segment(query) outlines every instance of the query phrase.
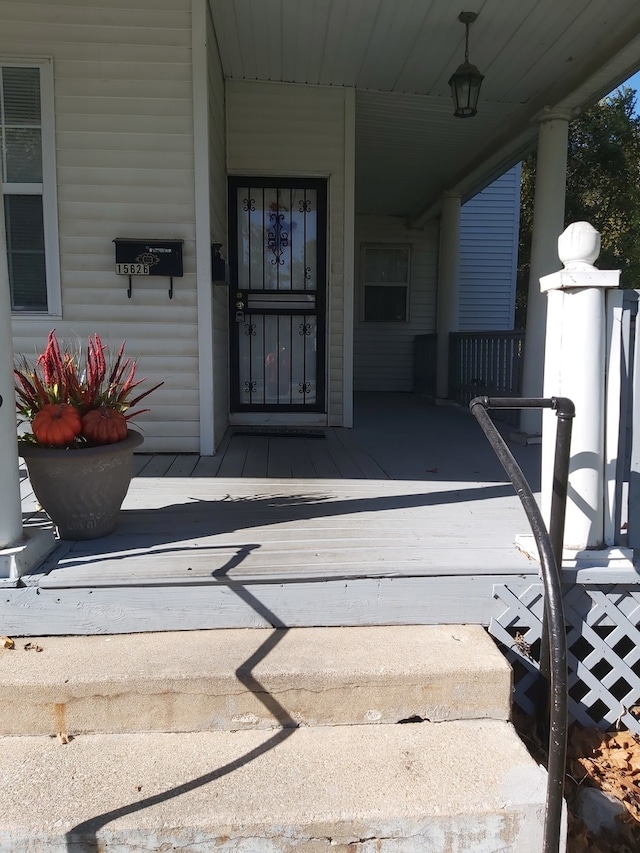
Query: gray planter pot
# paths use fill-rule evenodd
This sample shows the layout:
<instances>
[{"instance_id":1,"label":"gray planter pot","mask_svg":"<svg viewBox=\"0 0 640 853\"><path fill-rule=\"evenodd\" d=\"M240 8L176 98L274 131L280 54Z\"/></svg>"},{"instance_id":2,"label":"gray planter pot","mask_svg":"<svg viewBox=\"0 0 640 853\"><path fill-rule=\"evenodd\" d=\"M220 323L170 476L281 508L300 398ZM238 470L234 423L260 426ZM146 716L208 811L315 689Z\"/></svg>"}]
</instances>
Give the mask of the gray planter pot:
<instances>
[{"instance_id":1,"label":"gray planter pot","mask_svg":"<svg viewBox=\"0 0 640 853\"><path fill-rule=\"evenodd\" d=\"M45 448L24 442L18 442L20 455L24 458L33 490L38 501L57 527L60 538L76 540L97 538L109 534L115 529L119 512L131 481L133 451L143 442L143 436L129 429L127 438L114 444L78 449L62 449Z\"/></svg>"}]
</instances>

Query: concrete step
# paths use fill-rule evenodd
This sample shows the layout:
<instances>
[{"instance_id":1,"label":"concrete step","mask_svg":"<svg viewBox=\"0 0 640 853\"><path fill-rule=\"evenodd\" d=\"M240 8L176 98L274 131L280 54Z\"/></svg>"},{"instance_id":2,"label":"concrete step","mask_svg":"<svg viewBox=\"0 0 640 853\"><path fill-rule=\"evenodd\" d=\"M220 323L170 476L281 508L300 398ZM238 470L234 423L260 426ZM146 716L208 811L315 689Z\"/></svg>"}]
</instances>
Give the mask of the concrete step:
<instances>
[{"instance_id":1,"label":"concrete step","mask_svg":"<svg viewBox=\"0 0 640 853\"><path fill-rule=\"evenodd\" d=\"M54 737L3 737L0 747L0 853L60 853L94 851L113 853L168 850L229 853L423 853L537 853L541 849L545 775L529 756L508 722L486 719L400 725L325 726L258 731L84 735L63 745Z\"/></svg>"},{"instance_id":2,"label":"concrete step","mask_svg":"<svg viewBox=\"0 0 640 853\"><path fill-rule=\"evenodd\" d=\"M511 696L511 669L481 626L395 626L344 628L248 629L103 636L31 638L16 641L14 650L0 649L0 735L67 735L138 732L196 732L284 727L397 723L409 719L436 721L491 718L509 720Z\"/></svg>"}]
</instances>

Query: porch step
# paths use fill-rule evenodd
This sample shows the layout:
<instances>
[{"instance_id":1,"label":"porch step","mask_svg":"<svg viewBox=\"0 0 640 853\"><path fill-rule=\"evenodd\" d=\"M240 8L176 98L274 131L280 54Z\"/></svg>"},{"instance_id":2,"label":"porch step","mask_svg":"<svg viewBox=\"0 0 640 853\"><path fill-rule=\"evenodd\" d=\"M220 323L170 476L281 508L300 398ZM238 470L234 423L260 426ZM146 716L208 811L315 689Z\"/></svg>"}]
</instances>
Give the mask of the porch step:
<instances>
[{"instance_id":1,"label":"porch step","mask_svg":"<svg viewBox=\"0 0 640 853\"><path fill-rule=\"evenodd\" d=\"M336 726L263 731L92 735L76 738L64 746L49 737L4 738L0 755L0 852L8 853L66 853L70 850L127 852L175 850L227 853L375 853L540 853L545 779L507 723L491 719L410 725Z\"/></svg>"},{"instance_id":2,"label":"porch step","mask_svg":"<svg viewBox=\"0 0 640 853\"><path fill-rule=\"evenodd\" d=\"M70 850L127 853L171 849L223 853L464 853L539 853L545 803L545 775L528 754L508 720L511 694L510 669L485 632L477 626L411 626L274 630L266 629L30 639L17 641L14 650L0 650L0 700L2 704L0 758L0 853L66 853Z\"/></svg>"},{"instance_id":3,"label":"porch step","mask_svg":"<svg viewBox=\"0 0 640 853\"><path fill-rule=\"evenodd\" d=\"M16 649L0 651L0 735L33 735L144 732L186 732L304 726L396 723L408 719L435 721L490 718L508 720L511 700L511 669L484 630L478 626L398 626L390 627L270 629L243 629L105 636L33 638L16 642Z\"/></svg>"}]
</instances>

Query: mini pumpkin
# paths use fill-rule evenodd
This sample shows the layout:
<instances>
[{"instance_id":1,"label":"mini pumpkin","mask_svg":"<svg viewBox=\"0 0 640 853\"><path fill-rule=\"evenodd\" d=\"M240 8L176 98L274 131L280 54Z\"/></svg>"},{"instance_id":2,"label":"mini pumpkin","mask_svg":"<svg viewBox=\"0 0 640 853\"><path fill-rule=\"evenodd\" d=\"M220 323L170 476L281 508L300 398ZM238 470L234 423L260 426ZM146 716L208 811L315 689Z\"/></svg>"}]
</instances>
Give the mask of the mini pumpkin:
<instances>
[{"instance_id":1,"label":"mini pumpkin","mask_svg":"<svg viewBox=\"0 0 640 853\"><path fill-rule=\"evenodd\" d=\"M115 409L104 407L88 411L82 418L82 435L90 442L100 445L116 443L127 438L127 421L124 415Z\"/></svg>"},{"instance_id":2,"label":"mini pumpkin","mask_svg":"<svg viewBox=\"0 0 640 853\"><path fill-rule=\"evenodd\" d=\"M31 427L34 436L40 444L57 447L61 447L71 444L82 430L82 422L78 411L73 405L61 403L59 404L47 404L34 416Z\"/></svg>"}]
</instances>

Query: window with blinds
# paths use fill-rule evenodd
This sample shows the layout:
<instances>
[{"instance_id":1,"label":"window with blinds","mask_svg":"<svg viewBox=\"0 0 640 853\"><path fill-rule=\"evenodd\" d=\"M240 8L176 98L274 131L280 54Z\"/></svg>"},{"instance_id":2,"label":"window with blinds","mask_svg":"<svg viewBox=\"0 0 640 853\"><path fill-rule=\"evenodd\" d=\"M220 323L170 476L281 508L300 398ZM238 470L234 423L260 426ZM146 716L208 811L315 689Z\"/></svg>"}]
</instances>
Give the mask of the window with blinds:
<instances>
[{"instance_id":1,"label":"window with blinds","mask_svg":"<svg viewBox=\"0 0 640 853\"><path fill-rule=\"evenodd\" d=\"M410 248L406 246L375 245L363 247L364 310L363 315L364 322L406 322L408 318L408 298L410 259Z\"/></svg>"},{"instance_id":2,"label":"window with blinds","mask_svg":"<svg viewBox=\"0 0 640 853\"><path fill-rule=\"evenodd\" d=\"M1 174L3 187L7 253L12 311L44 312L48 310L44 215L43 210L43 151L41 95L41 67L0 65L0 136Z\"/></svg>"}]
</instances>

